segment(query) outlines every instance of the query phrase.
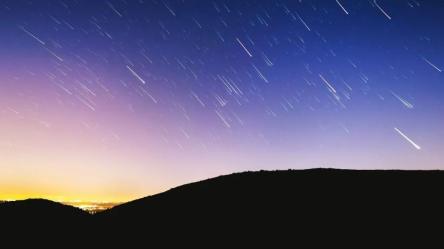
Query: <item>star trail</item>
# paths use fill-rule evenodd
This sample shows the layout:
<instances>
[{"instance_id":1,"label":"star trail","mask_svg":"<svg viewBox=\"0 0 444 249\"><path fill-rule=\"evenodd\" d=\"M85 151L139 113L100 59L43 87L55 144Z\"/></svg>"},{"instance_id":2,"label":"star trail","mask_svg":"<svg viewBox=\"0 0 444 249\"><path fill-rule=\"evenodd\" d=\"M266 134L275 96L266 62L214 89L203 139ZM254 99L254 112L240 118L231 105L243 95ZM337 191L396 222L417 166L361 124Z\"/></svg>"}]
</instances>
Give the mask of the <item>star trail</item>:
<instances>
[{"instance_id":1,"label":"star trail","mask_svg":"<svg viewBox=\"0 0 444 249\"><path fill-rule=\"evenodd\" d=\"M444 47L444 1L328 0L317 1L145 0L70 1L48 0L33 1L15 0L0 2L0 138L0 199L43 197L66 201L123 201L155 193L183 183L227 173L250 170L327 167L361 169L444 169L442 153L444 149Z\"/></svg>"}]
</instances>

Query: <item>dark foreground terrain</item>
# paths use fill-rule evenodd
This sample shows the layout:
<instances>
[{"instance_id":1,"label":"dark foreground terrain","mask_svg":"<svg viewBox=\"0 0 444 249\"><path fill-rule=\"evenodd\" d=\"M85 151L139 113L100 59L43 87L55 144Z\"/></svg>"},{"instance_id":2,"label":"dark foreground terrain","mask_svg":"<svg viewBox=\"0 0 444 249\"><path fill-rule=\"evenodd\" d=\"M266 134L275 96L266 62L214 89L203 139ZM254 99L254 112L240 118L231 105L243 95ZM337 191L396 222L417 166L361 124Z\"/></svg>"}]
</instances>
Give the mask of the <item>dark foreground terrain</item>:
<instances>
[{"instance_id":1,"label":"dark foreground terrain","mask_svg":"<svg viewBox=\"0 0 444 249\"><path fill-rule=\"evenodd\" d=\"M302 170L247 172L218 177L177 187L163 193L136 200L97 214L92 215L75 208L44 200L27 200L0 204L0 248L19 247L49 248L82 247L88 248L95 247L143 247L147 248L170 247L349 247L444 247L444 171L363 171L322 169Z\"/></svg>"}]
</instances>

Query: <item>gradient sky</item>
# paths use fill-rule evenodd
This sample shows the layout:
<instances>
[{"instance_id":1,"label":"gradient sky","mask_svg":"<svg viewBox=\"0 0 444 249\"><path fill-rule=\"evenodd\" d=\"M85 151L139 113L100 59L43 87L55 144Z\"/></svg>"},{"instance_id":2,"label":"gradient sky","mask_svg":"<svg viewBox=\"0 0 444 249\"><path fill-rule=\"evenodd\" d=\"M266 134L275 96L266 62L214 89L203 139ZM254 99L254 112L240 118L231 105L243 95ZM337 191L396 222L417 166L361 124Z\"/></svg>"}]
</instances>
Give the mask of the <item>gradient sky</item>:
<instances>
[{"instance_id":1,"label":"gradient sky","mask_svg":"<svg viewBox=\"0 0 444 249\"><path fill-rule=\"evenodd\" d=\"M444 1L323 0L319 1L155 0L96 0L34 1L12 0L0 2L0 195L0 199L43 197L57 200L124 201L156 193L184 183L228 173L248 170L326 167L365 169L444 169Z\"/></svg>"}]
</instances>

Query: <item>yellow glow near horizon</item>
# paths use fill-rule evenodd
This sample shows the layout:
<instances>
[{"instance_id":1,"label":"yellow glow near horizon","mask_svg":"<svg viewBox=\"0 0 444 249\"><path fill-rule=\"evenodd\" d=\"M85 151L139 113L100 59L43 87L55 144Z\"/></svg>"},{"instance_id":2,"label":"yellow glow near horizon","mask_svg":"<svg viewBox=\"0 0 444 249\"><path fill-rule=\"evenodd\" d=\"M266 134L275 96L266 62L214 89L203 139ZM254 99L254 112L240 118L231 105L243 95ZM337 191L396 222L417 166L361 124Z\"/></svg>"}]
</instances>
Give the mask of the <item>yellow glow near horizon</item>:
<instances>
[{"instance_id":1,"label":"yellow glow near horizon","mask_svg":"<svg viewBox=\"0 0 444 249\"><path fill-rule=\"evenodd\" d=\"M22 192L23 188L21 189L13 189L1 186L2 192L0 192L0 200L7 201L12 201L30 199L45 199L58 202L65 203L121 203L130 201L144 196L146 195L139 195L141 196L123 194L117 195L83 194L85 195L76 194L62 193L62 190L59 194L53 191L48 191L48 193L44 193L42 189L36 190L30 190ZM3 190L7 189L7 191Z\"/></svg>"}]
</instances>

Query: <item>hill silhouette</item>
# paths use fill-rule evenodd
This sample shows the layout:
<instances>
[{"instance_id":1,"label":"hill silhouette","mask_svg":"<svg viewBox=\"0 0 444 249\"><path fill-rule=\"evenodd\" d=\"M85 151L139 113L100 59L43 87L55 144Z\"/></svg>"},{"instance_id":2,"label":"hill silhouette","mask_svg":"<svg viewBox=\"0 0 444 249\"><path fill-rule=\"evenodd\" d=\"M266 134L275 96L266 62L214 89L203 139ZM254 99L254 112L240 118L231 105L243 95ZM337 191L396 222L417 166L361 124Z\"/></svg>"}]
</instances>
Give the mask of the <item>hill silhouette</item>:
<instances>
[{"instance_id":1,"label":"hill silhouette","mask_svg":"<svg viewBox=\"0 0 444 249\"><path fill-rule=\"evenodd\" d=\"M72 208L49 202L42 205L28 202L0 204L0 217L11 217L1 227L12 226L26 228L21 238L28 238L32 227L47 236L48 241L36 241L40 243L50 243L54 232L65 244L74 240L80 245L115 247L300 247L423 247L440 246L444 221L442 194L444 187L444 171L367 171L324 169L246 172L222 176L177 187L165 192L123 204L94 215ZM16 237L15 231L6 230L7 235ZM28 219L41 225L28 222ZM69 235L63 235L65 230Z\"/></svg>"},{"instance_id":2,"label":"hill silhouette","mask_svg":"<svg viewBox=\"0 0 444 249\"><path fill-rule=\"evenodd\" d=\"M89 214L82 210L74 207L51 201L42 199L28 199L26 200L0 203L0 232L3 236L0 242L0 248L3 245L20 248L32 246L54 248L58 245L68 242L73 246L82 244L80 242L86 240L90 237L86 231L91 223L91 218ZM86 230L78 230L82 228L86 228Z\"/></svg>"}]
</instances>

